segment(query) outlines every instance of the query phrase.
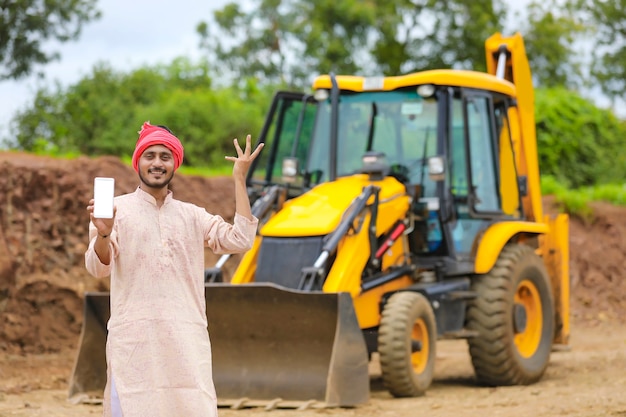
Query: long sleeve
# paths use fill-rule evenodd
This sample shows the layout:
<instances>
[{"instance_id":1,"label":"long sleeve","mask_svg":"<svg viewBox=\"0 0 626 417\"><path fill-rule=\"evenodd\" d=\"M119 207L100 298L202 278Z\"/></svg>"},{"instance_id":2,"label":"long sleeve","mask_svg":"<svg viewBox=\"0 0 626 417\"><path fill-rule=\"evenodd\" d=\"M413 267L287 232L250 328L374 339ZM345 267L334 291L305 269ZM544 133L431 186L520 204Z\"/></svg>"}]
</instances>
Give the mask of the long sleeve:
<instances>
[{"instance_id":1,"label":"long sleeve","mask_svg":"<svg viewBox=\"0 0 626 417\"><path fill-rule=\"evenodd\" d=\"M205 222L205 239L208 243L208 247L216 254L231 253L241 253L249 250L252 246L256 233L258 222L258 218L249 219L237 213L236 212L233 224L226 222L222 217L214 215L207 215Z\"/></svg>"},{"instance_id":2,"label":"long sleeve","mask_svg":"<svg viewBox=\"0 0 626 417\"><path fill-rule=\"evenodd\" d=\"M110 275L118 250L115 238L115 232L112 233L110 238L111 262L107 265L102 263L95 251L94 247L97 235L97 230L94 225L90 221L89 230L89 236L90 242L88 248L85 253L85 265L88 272L93 276L97 278L102 278Z\"/></svg>"}]
</instances>

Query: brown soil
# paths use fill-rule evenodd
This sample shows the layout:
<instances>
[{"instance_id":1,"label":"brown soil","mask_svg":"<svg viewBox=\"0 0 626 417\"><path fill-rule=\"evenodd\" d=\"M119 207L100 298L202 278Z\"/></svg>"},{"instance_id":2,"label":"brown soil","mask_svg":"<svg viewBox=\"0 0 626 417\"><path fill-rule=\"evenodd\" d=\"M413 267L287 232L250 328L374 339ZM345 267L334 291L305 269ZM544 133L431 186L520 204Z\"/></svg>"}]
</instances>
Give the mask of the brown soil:
<instances>
[{"instance_id":1,"label":"brown soil","mask_svg":"<svg viewBox=\"0 0 626 417\"><path fill-rule=\"evenodd\" d=\"M89 218L86 207L91 195L93 176L111 176L116 178L116 194L131 192L137 187L136 173L117 158L107 157L92 159L84 157L73 160L52 159L25 154L0 152L0 165L4 174L0 177L0 417L50 415L81 416L101 413L100 406L76 406L66 403L66 391L82 321L82 293L92 290L108 290L108 280L91 278L83 268ZM326 414L378 416L383 415L415 415L418 410L427 410L429 415L473 415L477 413L508 416L537 415L626 415L625 387L626 347L626 208L599 203L593 205L594 219L586 222L572 218L570 224L572 341L569 350L555 352L545 378L533 387L485 388L476 386L464 342L442 342L438 357L435 383L423 399L392 399L380 388L374 375L372 400L366 406L353 409L308 411L297 416ZM208 179L178 175L171 185L176 197L199 205L231 221L234 211L232 180L228 177ZM223 416L262 413L257 410L237 411L221 410ZM213 265L217 257L207 250L206 265ZM546 210L556 211L550 198L545 198ZM226 264L230 272L240 258L235 257ZM274 411L273 415L296 415L285 411Z\"/></svg>"}]
</instances>

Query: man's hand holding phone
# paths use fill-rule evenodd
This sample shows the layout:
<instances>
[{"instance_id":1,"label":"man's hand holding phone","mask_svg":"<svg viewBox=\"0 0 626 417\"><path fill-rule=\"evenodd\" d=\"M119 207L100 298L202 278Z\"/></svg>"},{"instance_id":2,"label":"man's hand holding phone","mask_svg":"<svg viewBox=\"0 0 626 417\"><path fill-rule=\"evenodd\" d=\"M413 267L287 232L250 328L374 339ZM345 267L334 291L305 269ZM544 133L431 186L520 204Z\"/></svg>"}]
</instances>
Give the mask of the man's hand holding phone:
<instances>
[{"instance_id":1,"label":"man's hand holding phone","mask_svg":"<svg viewBox=\"0 0 626 417\"><path fill-rule=\"evenodd\" d=\"M89 203L88 209L91 221L98 230L98 234L103 238L108 238L113 228L115 214L114 199L114 178L97 177L94 180L94 198Z\"/></svg>"}]
</instances>

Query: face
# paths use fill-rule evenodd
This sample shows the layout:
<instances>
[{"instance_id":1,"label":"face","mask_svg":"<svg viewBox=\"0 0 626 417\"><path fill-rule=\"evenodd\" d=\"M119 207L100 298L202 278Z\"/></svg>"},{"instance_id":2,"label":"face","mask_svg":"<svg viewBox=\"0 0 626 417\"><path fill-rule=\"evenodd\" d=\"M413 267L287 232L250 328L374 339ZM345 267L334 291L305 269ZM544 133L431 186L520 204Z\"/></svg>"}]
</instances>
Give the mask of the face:
<instances>
[{"instance_id":1,"label":"face","mask_svg":"<svg viewBox=\"0 0 626 417\"><path fill-rule=\"evenodd\" d=\"M166 147L162 145L153 145L146 149L141 156L138 162L138 166L139 176L142 183L151 188L159 189L167 187L173 177L175 169L175 162L172 152Z\"/></svg>"}]
</instances>

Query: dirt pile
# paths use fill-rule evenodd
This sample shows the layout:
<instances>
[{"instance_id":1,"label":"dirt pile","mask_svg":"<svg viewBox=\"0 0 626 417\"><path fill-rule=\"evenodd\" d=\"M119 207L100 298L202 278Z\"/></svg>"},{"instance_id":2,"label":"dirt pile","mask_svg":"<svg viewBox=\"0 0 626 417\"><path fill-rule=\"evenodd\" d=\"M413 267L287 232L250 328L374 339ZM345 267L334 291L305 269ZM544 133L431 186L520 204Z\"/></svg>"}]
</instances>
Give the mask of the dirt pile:
<instances>
[{"instance_id":1,"label":"dirt pile","mask_svg":"<svg viewBox=\"0 0 626 417\"><path fill-rule=\"evenodd\" d=\"M592 220L587 223L573 218L570 223L570 243L572 295L572 313L575 318L585 320L598 321L617 320L621 322L626 322L626 208L615 206L605 203L592 203L594 215Z\"/></svg>"},{"instance_id":2,"label":"dirt pile","mask_svg":"<svg viewBox=\"0 0 626 417\"><path fill-rule=\"evenodd\" d=\"M108 279L96 279L88 275L84 267L84 253L87 247L89 217L86 207L92 194L94 176L116 177L116 195L134 191L138 184L137 174L117 158L107 157L92 159L84 157L73 160L54 159L18 153L0 153L0 162L4 175L0 176L0 350L33 353L56 351L75 345L82 321L82 296L85 291L109 290ZM201 178L178 176L171 182L176 198L200 205L231 221L234 213L234 192L231 178L215 178L208 181ZM207 250L207 263L213 263L216 257Z\"/></svg>"},{"instance_id":3,"label":"dirt pile","mask_svg":"<svg viewBox=\"0 0 626 417\"><path fill-rule=\"evenodd\" d=\"M91 278L84 269L84 252L87 246L87 227L89 220L86 205L92 194L93 177L98 176L116 177L116 195L133 191L138 183L136 172L116 158L106 157L91 159L85 157L74 160L63 160L16 153L0 153L0 166L4 169L0 181L0 351L19 353L33 353L54 352L76 347L82 319L82 296L85 291L108 290L109 281ZM595 204L596 219L589 224L571 218L572 317L581 320L626 320L626 247L623 243L626 236L626 209L603 204ZM207 179L198 177L177 176L171 184L176 198L194 203L231 221L234 213L234 198L232 182L229 177ZM214 265L215 255L207 250L206 265ZM226 266L232 270L239 258L234 257Z\"/></svg>"}]
</instances>

